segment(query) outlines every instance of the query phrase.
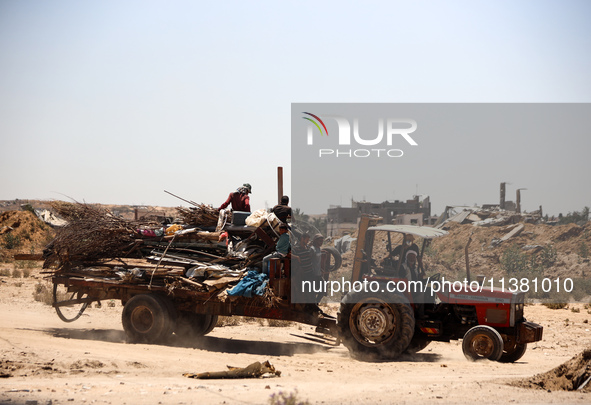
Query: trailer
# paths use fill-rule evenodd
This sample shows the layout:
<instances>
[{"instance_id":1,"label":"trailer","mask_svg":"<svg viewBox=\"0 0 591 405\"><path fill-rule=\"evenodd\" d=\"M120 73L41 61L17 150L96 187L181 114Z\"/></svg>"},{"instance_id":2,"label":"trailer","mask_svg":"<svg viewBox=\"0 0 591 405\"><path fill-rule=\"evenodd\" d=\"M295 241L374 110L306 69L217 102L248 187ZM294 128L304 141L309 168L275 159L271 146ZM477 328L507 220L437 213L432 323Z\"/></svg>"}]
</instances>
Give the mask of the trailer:
<instances>
[{"instance_id":1,"label":"trailer","mask_svg":"<svg viewBox=\"0 0 591 405\"><path fill-rule=\"evenodd\" d=\"M107 260L88 261L57 265L57 270L48 273L53 285L53 304L60 319L66 322L76 321L91 303L117 299L123 305L122 324L129 342L157 343L165 341L173 334L185 337L198 337L209 333L215 326L219 316L241 316L291 321L316 326L318 330L337 336L336 319L326 315L314 304L291 303L291 262L289 258L271 260L269 277L262 277L260 270L261 259L274 249L280 222L272 213L258 228L229 222L218 233L200 228L180 229L174 233L157 235L152 232L139 232L126 257L118 257ZM325 247L322 254L322 266L326 275L340 266L340 255L335 248ZM232 295L232 289L250 277L260 279L260 294ZM219 234L226 231L229 244L219 241ZM49 248L46 257L52 253ZM297 233L296 226L291 229Z\"/></svg>"}]
</instances>

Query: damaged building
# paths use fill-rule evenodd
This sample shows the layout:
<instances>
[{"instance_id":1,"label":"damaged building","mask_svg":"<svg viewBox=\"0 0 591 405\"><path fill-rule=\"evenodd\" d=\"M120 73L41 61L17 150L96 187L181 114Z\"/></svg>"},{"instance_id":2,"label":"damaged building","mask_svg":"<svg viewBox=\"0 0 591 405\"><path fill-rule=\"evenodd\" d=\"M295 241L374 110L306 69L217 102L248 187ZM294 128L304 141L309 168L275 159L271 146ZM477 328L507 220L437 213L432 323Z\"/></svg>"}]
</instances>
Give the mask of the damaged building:
<instances>
[{"instance_id":1,"label":"damaged building","mask_svg":"<svg viewBox=\"0 0 591 405\"><path fill-rule=\"evenodd\" d=\"M538 210L531 212L522 212L521 205L521 190L527 190L523 188L516 189L516 202L506 200L506 182L500 184L500 198L498 204L484 204L480 206L469 207L465 206L447 206L444 211L435 224L436 227L440 227L449 222L455 222L464 224L471 223L476 226L499 226L523 222L530 223L537 223L541 221L543 216L542 205Z\"/></svg>"},{"instance_id":2,"label":"damaged building","mask_svg":"<svg viewBox=\"0 0 591 405\"><path fill-rule=\"evenodd\" d=\"M336 236L348 231L356 228L358 220L362 214L370 214L377 215L383 218L384 223L391 224L428 225L434 222L431 218L431 204L429 196L424 197L416 195L411 199L404 201L386 201L379 203L375 203L364 201L351 201L351 207L344 207L338 206L329 208L327 212L329 235Z\"/></svg>"}]
</instances>

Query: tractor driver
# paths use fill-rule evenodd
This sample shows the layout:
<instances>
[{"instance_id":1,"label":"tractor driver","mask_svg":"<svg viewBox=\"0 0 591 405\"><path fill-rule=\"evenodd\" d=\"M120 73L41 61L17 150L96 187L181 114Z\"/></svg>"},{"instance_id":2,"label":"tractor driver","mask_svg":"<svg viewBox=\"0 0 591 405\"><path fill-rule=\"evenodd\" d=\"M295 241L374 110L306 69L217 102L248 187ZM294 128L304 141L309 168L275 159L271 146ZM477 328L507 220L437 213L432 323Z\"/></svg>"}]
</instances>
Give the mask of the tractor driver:
<instances>
[{"instance_id":1,"label":"tractor driver","mask_svg":"<svg viewBox=\"0 0 591 405\"><path fill-rule=\"evenodd\" d=\"M401 276L406 279L410 281L420 281L421 278L418 266L417 253L413 250L408 250L405 256L405 260L402 265Z\"/></svg>"},{"instance_id":2,"label":"tractor driver","mask_svg":"<svg viewBox=\"0 0 591 405\"><path fill-rule=\"evenodd\" d=\"M397 246L395 249L390 252L388 256L384 258L382 263L391 267L398 268L396 257L400 260L402 264L406 263L407 258L406 255L409 251L414 251L419 262L419 268L422 264L419 255L419 248L414 242L414 236L410 234L405 234L403 240L402 244Z\"/></svg>"},{"instance_id":3,"label":"tractor driver","mask_svg":"<svg viewBox=\"0 0 591 405\"><path fill-rule=\"evenodd\" d=\"M414 304L416 305L417 311L417 315L419 318L423 318L425 309L425 299L429 296L425 288L429 287L426 286L421 275L418 264L418 254L413 250L408 250L405 256L405 261L401 267L401 277L409 281L415 281L420 282L421 286L419 289L416 283L414 288L409 287L409 291L412 296Z\"/></svg>"}]
</instances>

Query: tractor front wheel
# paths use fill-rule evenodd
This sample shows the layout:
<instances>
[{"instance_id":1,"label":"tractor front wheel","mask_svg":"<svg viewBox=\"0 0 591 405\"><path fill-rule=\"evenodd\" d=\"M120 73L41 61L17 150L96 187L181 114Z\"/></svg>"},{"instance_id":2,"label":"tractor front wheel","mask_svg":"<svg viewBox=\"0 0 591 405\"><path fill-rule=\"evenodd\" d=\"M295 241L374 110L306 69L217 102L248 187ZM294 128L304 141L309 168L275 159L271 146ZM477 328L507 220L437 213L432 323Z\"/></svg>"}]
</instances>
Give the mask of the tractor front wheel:
<instances>
[{"instance_id":1,"label":"tractor front wheel","mask_svg":"<svg viewBox=\"0 0 591 405\"><path fill-rule=\"evenodd\" d=\"M503 353L503 341L501 335L494 329L485 325L480 325L472 328L464 335L462 346L463 352L466 358L471 361L486 359L498 361Z\"/></svg>"},{"instance_id":2,"label":"tractor front wheel","mask_svg":"<svg viewBox=\"0 0 591 405\"><path fill-rule=\"evenodd\" d=\"M504 344L503 352L498 362L509 363L514 362L520 359L525 353L527 349L527 343L517 343L516 339L514 338Z\"/></svg>"}]
</instances>

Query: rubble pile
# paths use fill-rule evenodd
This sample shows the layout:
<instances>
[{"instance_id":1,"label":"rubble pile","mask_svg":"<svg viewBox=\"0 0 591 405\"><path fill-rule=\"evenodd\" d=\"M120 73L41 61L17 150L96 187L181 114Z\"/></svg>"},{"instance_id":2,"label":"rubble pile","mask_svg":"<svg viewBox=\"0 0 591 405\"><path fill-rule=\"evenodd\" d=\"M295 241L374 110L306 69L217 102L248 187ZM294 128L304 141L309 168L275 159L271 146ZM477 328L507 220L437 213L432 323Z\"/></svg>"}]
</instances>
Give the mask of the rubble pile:
<instances>
[{"instance_id":1,"label":"rubble pile","mask_svg":"<svg viewBox=\"0 0 591 405\"><path fill-rule=\"evenodd\" d=\"M14 254L40 252L43 248L53 237L55 231L49 226L41 221L31 211L7 211L0 213L0 261L9 261Z\"/></svg>"},{"instance_id":2,"label":"rubble pile","mask_svg":"<svg viewBox=\"0 0 591 405\"><path fill-rule=\"evenodd\" d=\"M591 393L591 349L586 349L581 353L574 357L570 360L547 372L538 374L531 378L515 382L511 384L518 387L527 388L542 389L550 391L575 391Z\"/></svg>"},{"instance_id":3,"label":"rubble pile","mask_svg":"<svg viewBox=\"0 0 591 405\"><path fill-rule=\"evenodd\" d=\"M523 223L510 225L485 227L450 222L441 227L450 233L447 237L435 239L426 253L424 260L428 267L450 276L461 274L465 269L465 247L470 237L472 241L468 248L470 267L472 275L481 274L491 278L505 275L501 263L504 253L510 249L515 249L530 259L535 255L542 255L544 250L552 250L555 254L553 261L544 268L544 276L553 277L588 277L591 273L589 250L591 246L591 222L581 226L575 224L555 225Z\"/></svg>"},{"instance_id":4,"label":"rubble pile","mask_svg":"<svg viewBox=\"0 0 591 405\"><path fill-rule=\"evenodd\" d=\"M497 208L489 209L478 207L446 207L444 212L437 222L435 226L440 227L447 223L452 222L463 224L471 224L475 226L503 226L511 224L524 223L540 223L542 219L542 215L541 211L536 211L529 213L519 213L512 211L501 210Z\"/></svg>"}]
</instances>

